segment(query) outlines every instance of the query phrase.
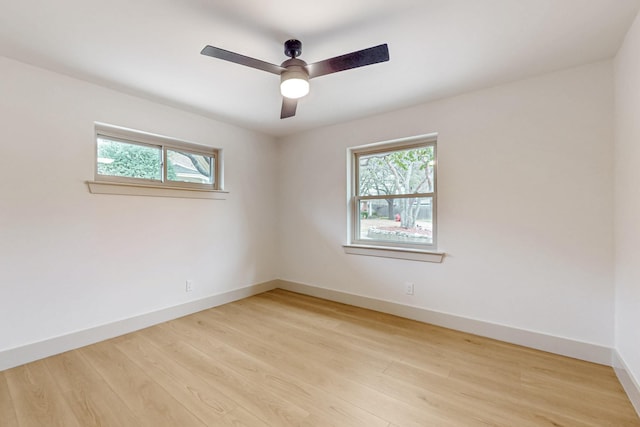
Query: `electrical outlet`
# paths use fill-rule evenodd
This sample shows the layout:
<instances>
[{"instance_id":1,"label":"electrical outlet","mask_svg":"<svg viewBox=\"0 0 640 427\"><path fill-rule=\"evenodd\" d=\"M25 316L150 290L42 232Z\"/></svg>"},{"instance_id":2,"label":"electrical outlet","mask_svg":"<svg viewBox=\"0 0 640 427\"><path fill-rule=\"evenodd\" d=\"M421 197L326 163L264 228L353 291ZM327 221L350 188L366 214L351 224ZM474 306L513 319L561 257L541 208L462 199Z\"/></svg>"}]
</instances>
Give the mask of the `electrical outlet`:
<instances>
[{"instance_id":1,"label":"electrical outlet","mask_svg":"<svg viewBox=\"0 0 640 427\"><path fill-rule=\"evenodd\" d=\"M411 282L405 282L404 284L405 290L405 294L408 295L414 295L414 284Z\"/></svg>"},{"instance_id":2,"label":"electrical outlet","mask_svg":"<svg viewBox=\"0 0 640 427\"><path fill-rule=\"evenodd\" d=\"M185 284L185 292L191 292L193 289L193 282L191 280L187 280Z\"/></svg>"}]
</instances>

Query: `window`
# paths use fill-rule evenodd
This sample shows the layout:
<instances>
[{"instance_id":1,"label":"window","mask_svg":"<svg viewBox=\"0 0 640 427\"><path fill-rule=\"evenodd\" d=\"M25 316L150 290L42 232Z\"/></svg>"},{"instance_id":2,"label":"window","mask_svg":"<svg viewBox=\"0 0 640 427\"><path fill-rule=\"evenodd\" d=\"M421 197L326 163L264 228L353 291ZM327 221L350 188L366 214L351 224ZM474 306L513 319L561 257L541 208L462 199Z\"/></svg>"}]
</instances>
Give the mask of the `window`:
<instances>
[{"instance_id":1,"label":"window","mask_svg":"<svg viewBox=\"0 0 640 427\"><path fill-rule=\"evenodd\" d=\"M436 135L415 138L354 148L349 151L351 168L350 203L350 245L386 248L397 248L414 251L436 251L436 164Z\"/></svg>"},{"instance_id":2,"label":"window","mask_svg":"<svg viewBox=\"0 0 640 427\"><path fill-rule=\"evenodd\" d=\"M88 184L96 184L107 183L127 186L153 187L158 188L212 191L221 190L220 150L213 148L185 142L161 136L96 123L96 159L95 182Z\"/></svg>"}]
</instances>

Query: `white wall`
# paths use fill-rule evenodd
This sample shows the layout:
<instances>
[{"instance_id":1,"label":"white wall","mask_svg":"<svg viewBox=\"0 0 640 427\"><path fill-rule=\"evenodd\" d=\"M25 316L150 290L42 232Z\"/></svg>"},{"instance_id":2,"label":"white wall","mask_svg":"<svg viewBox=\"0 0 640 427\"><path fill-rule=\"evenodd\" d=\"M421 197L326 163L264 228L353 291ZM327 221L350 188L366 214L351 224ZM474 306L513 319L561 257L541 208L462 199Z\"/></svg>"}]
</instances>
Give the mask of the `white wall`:
<instances>
[{"instance_id":1,"label":"white wall","mask_svg":"<svg viewBox=\"0 0 640 427\"><path fill-rule=\"evenodd\" d=\"M613 69L610 60L385 114L289 137L280 143L280 203L279 228L281 236L282 279L414 306L608 347L612 347L614 311L612 219ZM442 264L397 260L345 254L341 246L346 240L346 147L438 131L439 179L439 247L448 254ZM403 295L403 281L415 282L415 296Z\"/></svg>"},{"instance_id":2,"label":"white wall","mask_svg":"<svg viewBox=\"0 0 640 427\"><path fill-rule=\"evenodd\" d=\"M0 57L0 351L187 302L211 295L277 278L277 257L272 248L275 240L276 146L272 138ZM92 195L84 181L94 179L94 149L93 122L98 121L160 134L222 148L225 156L225 184L231 195L225 201L149 197ZM186 279L194 280L194 291L188 294L183 291Z\"/></svg>"},{"instance_id":3,"label":"white wall","mask_svg":"<svg viewBox=\"0 0 640 427\"><path fill-rule=\"evenodd\" d=\"M0 332L0 351L149 312L251 284L279 278L605 346L613 347L613 215L612 211L613 69L611 61L593 64L286 138L278 144L268 137L0 57ZM346 240L346 147L433 132L439 132L439 246L448 254L442 265L344 254L341 246ZM85 181L93 178L93 121L100 121L224 148L226 189L232 192L226 201L95 195L89 194ZM629 361L639 352L629 344L633 315L631 302L618 320L626 319ZM417 284L413 298L402 293L404 280ZM184 280L194 280L194 293L184 293Z\"/></svg>"},{"instance_id":4,"label":"white wall","mask_svg":"<svg viewBox=\"0 0 640 427\"><path fill-rule=\"evenodd\" d=\"M637 388L640 383L640 15L638 15L625 40L615 60L615 204L615 267L616 301L616 348L627 365L630 375L635 378Z\"/></svg>"}]
</instances>

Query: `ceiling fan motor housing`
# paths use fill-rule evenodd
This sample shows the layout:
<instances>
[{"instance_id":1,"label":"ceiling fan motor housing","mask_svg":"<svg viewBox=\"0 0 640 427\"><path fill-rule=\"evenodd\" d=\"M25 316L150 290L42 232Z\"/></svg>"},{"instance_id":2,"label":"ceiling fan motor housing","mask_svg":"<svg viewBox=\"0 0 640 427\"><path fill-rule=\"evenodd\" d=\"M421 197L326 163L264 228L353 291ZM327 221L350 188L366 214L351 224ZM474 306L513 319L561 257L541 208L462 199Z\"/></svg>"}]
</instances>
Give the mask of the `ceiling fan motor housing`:
<instances>
[{"instance_id":1,"label":"ceiling fan motor housing","mask_svg":"<svg viewBox=\"0 0 640 427\"><path fill-rule=\"evenodd\" d=\"M284 52L286 56L291 58L295 58L301 55L302 51L302 45L301 41L294 39L289 39L284 44Z\"/></svg>"}]
</instances>

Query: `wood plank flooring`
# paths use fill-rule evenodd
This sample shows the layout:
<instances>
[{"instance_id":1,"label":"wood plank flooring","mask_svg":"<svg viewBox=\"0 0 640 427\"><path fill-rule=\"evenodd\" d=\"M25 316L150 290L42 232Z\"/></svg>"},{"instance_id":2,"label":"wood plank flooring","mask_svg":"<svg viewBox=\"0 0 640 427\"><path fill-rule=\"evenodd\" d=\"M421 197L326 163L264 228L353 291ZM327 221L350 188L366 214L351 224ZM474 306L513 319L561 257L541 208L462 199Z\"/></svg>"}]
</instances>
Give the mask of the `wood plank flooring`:
<instances>
[{"instance_id":1,"label":"wood plank flooring","mask_svg":"<svg viewBox=\"0 0 640 427\"><path fill-rule=\"evenodd\" d=\"M611 368L551 354L375 312L279 290L269 292L46 359L0 372L0 427L63 426L252 426L353 426L360 427L449 426L640 426L640 421Z\"/></svg>"}]
</instances>

